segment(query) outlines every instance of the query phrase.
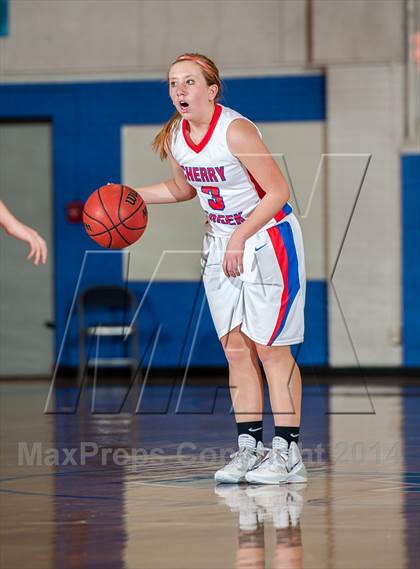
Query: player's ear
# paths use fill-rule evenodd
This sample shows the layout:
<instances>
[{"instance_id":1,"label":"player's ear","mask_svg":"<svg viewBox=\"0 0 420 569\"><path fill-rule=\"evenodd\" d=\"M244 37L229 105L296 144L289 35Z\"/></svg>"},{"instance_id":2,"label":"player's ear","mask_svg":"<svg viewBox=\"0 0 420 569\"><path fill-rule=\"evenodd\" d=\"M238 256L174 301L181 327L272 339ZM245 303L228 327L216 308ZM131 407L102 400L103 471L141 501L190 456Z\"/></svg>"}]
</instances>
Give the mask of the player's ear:
<instances>
[{"instance_id":1,"label":"player's ear","mask_svg":"<svg viewBox=\"0 0 420 569\"><path fill-rule=\"evenodd\" d=\"M209 96L209 100L213 101L216 97L218 92L218 86L215 84L208 86L209 92L208 90Z\"/></svg>"}]
</instances>

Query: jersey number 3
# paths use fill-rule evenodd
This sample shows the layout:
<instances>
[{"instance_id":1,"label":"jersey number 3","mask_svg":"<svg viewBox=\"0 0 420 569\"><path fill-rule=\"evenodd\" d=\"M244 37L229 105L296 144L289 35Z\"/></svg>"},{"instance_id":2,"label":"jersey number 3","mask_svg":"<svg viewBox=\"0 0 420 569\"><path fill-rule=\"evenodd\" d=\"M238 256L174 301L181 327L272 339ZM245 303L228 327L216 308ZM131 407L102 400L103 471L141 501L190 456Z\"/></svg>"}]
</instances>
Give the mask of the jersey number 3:
<instances>
[{"instance_id":1,"label":"jersey number 3","mask_svg":"<svg viewBox=\"0 0 420 569\"><path fill-rule=\"evenodd\" d=\"M220 189L217 187L206 186L202 186L201 189L204 193L213 196L208 201L208 203L212 209L217 210L221 210L225 209L225 205L222 197L220 194Z\"/></svg>"}]
</instances>

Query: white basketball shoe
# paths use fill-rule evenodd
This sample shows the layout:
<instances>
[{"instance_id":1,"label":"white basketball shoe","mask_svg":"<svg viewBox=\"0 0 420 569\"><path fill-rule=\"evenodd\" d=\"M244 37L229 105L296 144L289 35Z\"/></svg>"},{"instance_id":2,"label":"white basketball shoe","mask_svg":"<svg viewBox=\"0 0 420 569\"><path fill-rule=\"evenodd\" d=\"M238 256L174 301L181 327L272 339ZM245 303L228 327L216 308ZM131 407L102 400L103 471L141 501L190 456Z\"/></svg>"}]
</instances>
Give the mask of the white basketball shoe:
<instances>
[{"instance_id":1,"label":"white basketball shoe","mask_svg":"<svg viewBox=\"0 0 420 569\"><path fill-rule=\"evenodd\" d=\"M245 480L246 473L257 466L263 459L266 453L266 450L261 442L256 442L255 438L247 434L241 434L238 438L238 451L230 456L232 460L227 464L216 472L214 476L217 483L238 483Z\"/></svg>"},{"instance_id":2,"label":"white basketball shoe","mask_svg":"<svg viewBox=\"0 0 420 569\"><path fill-rule=\"evenodd\" d=\"M298 445L293 441L289 447L287 441L278 436L274 436L272 443L272 448L260 464L246 474L245 478L247 482L257 484L307 483L307 472L302 460L301 454Z\"/></svg>"}]
</instances>

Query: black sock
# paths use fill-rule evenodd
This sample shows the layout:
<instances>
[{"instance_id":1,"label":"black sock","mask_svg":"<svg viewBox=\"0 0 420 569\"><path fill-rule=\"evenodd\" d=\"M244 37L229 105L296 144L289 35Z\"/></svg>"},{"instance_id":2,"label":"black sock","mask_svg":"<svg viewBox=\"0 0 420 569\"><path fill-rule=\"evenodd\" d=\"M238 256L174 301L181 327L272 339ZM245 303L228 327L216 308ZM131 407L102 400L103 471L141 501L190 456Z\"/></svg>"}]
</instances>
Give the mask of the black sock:
<instances>
[{"instance_id":1,"label":"black sock","mask_svg":"<svg viewBox=\"0 0 420 569\"><path fill-rule=\"evenodd\" d=\"M251 436L258 442L262 442L263 432L263 421L253 421L251 422L238 422L237 425L238 436L242 434L247 434Z\"/></svg>"},{"instance_id":2,"label":"black sock","mask_svg":"<svg viewBox=\"0 0 420 569\"><path fill-rule=\"evenodd\" d=\"M288 442L288 446L292 442L298 443L299 439L300 427L283 427L275 426L275 436L279 436L284 439Z\"/></svg>"}]
</instances>

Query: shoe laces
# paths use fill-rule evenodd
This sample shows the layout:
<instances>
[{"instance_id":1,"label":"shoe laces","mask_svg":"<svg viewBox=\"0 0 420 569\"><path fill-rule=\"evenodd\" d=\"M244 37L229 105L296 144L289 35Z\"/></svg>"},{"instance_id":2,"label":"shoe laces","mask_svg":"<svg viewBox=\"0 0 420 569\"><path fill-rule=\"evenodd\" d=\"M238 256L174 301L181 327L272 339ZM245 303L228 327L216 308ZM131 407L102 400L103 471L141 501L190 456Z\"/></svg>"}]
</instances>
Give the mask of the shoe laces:
<instances>
[{"instance_id":1,"label":"shoe laces","mask_svg":"<svg viewBox=\"0 0 420 569\"><path fill-rule=\"evenodd\" d=\"M273 448L269 450L269 451L267 459L267 463L271 465L276 465L280 463L284 465L287 461L288 456L287 451L283 451L280 449Z\"/></svg>"},{"instance_id":2,"label":"shoe laces","mask_svg":"<svg viewBox=\"0 0 420 569\"><path fill-rule=\"evenodd\" d=\"M234 453L230 455L231 461L229 466L235 466L244 467L251 456L255 454L255 450L249 447L246 446L238 448L240 449Z\"/></svg>"},{"instance_id":3,"label":"shoe laces","mask_svg":"<svg viewBox=\"0 0 420 569\"><path fill-rule=\"evenodd\" d=\"M287 462L288 458L288 447L286 441L284 445L283 442L278 436L273 439L273 446L269 451L267 457L264 461L268 467L281 465L285 466Z\"/></svg>"}]
</instances>

